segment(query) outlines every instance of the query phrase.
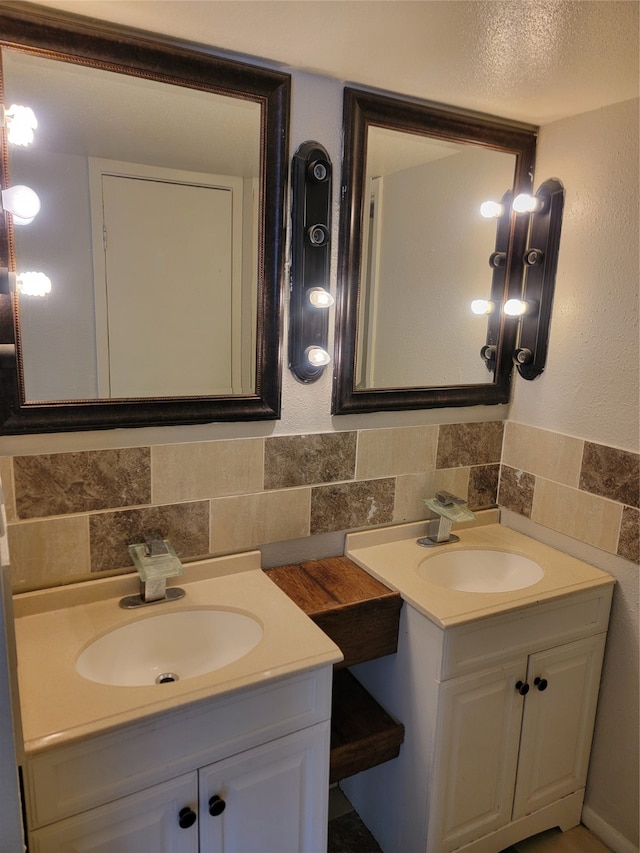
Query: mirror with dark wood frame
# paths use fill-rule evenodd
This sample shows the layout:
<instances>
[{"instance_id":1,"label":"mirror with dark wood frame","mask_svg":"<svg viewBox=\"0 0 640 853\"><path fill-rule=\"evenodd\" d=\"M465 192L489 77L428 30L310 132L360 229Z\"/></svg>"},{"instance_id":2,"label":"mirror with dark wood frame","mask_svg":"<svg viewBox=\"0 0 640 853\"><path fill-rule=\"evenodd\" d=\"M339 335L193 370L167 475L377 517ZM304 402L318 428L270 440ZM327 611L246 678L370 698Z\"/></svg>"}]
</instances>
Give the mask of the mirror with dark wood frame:
<instances>
[{"instance_id":1,"label":"mirror with dark wood frame","mask_svg":"<svg viewBox=\"0 0 640 853\"><path fill-rule=\"evenodd\" d=\"M35 144L27 149L10 147L3 129L1 186L29 184L42 196L42 210L29 227L14 223L10 214L0 212L0 267L13 273L41 268L51 275L52 289L47 298L29 297L5 274L0 283L0 431L5 434L279 418L281 383L281 314L284 268L290 75L222 57L206 47L20 3L0 3L0 45L2 64L2 103L25 103L40 112Z\"/></svg>"},{"instance_id":2,"label":"mirror with dark wood frame","mask_svg":"<svg viewBox=\"0 0 640 853\"><path fill-rule=\"evenodd\" d=\"M338 300L332 412L336 414L503 403L508 402L517 322L498 313L490 320L496 357L488 364L480 354L489 337L487 319L471 315L470 301L487 296L496 282L489 262L496 245L496 220L482 220L478 210L482 201L531 190L536 138L535 127L447 107L346 87L344 94L344 141L338 261ZM501 227L508 235L498 303L520 294L526 233L524 223L508 211Z\"/></svg>"}]
</instances>

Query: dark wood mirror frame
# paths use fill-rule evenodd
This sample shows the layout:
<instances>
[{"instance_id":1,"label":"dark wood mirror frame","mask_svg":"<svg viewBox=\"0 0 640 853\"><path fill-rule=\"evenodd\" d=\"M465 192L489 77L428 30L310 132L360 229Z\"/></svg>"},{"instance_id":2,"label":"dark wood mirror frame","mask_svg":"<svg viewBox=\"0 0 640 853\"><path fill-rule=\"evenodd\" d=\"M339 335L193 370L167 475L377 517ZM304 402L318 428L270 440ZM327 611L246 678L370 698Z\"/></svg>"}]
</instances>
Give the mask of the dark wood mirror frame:
<instances>
[{"instance_id":1,"label":"dark wood mirror frame","mask_svg":"<svg viewBox=\"0 0 640 853\"><path fill-rule=\"evenodd\" d=\"M288 74L220 57L212 48L63 13L44 7L9 2L0 4L0 46L33 53L37 55L254 101L262 107L258 273L258 291L255 393L246 395L149 399L99 400L26 403L18 366L10 354L12 344L20 351L20 334L15 296L0 292L0 433L10 434L271 419L280 418L281 373L281 324L284 274L286 186L287 182L290 93L291 83ZM0 268L15 269L14 239L5 214L0 213ZM8 155L3 143L0 181L6 186Z\"/></svg>"},{"instance_id":2,"label":"dark wood mirror frame","mask_svg":"<svg viewBox=\"0 0 640 853\"><path fill-rule=\"evenodd\" d=\"M457 142L468 143L516 155L514 192L531 192L535 156L536 128L492 117L459 111L442 105L411 101L400 97L348 88L344 91L343 118L343 161L338 259L338 290L332 411L334 415L394 410L497 404L509 402L512 360L518 325L512 320L502 321L498 339L496 369L493 382L466 385L359 390L355 388L358 314L362 249L364 184L367 152L367 132L370 125ZM512 214L510 248L506 262L505 299L520 296L523 271L522 257L525 249L526 223Z\"/></svg>"}]
</instances>

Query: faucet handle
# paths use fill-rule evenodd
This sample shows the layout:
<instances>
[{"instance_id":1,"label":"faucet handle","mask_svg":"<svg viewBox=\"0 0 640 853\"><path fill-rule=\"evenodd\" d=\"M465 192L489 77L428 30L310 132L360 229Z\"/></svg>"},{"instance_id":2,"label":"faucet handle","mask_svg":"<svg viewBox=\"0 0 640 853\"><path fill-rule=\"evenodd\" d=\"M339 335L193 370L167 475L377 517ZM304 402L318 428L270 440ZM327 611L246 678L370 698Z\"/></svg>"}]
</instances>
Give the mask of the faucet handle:
<instances>
[{"instance_id":1,"label":"faucet handle","mask_svg":"<svg viewBox=\"0 0 640 853\"><path fill-rule=\"evenodd\" d=\"M167 544L164 540L160 531L155 531L144 536L145 556L150 557L157 556L170 553Z\"/></svg>"},{"instance_id":2,"label":"faucet handle","mask_svg":"<svg viewBox=\"0 0 640 853\"><path fill-rule=\"evenodd\" d=\"M435 498L438 502L444 506L451 506L455 504L460 505L464 505L467 501L464 499L456 496L447 491L444 490L436 492Z\"/></svg>"}]
</instances>

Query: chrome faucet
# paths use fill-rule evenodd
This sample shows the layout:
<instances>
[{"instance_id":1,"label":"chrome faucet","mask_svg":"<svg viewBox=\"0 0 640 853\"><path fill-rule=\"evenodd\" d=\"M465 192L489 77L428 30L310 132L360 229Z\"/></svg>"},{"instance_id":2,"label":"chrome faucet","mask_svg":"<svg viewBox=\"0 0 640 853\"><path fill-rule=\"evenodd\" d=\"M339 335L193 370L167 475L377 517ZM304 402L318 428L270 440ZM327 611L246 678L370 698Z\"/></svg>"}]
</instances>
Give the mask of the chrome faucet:
<instances>
[{"instance_id":1,"label":"chrome faucet","mask_svg":"<svg viewBox=\"0 0 640 853\"><path fill-rule=\"evenodd\" d=\"M145 536L143 543L129 545L128 549L140 578L140 595L125 596L120 602L120 607L129 608L166 601L176 600L183 597L185 593L183 589L176 587L167 588L166 583L168 578L183 574L184 570L182 564L168 540L164 540L159 532Z\"/></svg>"},{"instance_id":2,"label":"chrome faucet","mask_svg":"<svg viewBox=\"0 0 640 853\"><path fill-rule=\"evenodd\" d=\"M475 514L466 507L466 500L456 496L446 491L438 491L433 499L423 499L428 508L438 516L437 520L429 521L429 533L426 537L418 538L417 543L422 546L431 547L441 544L459 542L459 537L451 532L451 527L453 522L469 521L475 519ZM437 528L433 531L434 523L437 523Z\"/></svg>"}]
</instances>

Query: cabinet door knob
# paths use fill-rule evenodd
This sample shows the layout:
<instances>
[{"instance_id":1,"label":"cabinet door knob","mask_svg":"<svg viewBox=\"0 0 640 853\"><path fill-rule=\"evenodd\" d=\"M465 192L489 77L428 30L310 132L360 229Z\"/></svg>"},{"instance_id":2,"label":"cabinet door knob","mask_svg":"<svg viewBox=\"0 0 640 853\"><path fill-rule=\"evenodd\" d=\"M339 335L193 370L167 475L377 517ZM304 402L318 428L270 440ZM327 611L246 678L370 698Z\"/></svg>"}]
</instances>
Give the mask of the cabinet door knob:
<instances>
[{"instance_id":1,"label":"cabinet door knob","mask_svg":"<svg viewBox=\"0 0 640 853\"><path fill-rule=\"evenodd\" d=\"M211 816L218 816L225 810L226 806L226 802L218 795L213 795L209 800L209 812Z\"/></svg>"},{"instance_id":2,"label":"cabinet door knob","mask_svg":"<svg viewBox=\"0 0 640 853\"><path fill-rule=\"evenodd\" d=\"M188 806L181 809L178 816L178 821L180 828L187 829L194 825L197 819L197 814Z\"/></svg>"},{"instance_id":3,"label":"cabinet door knob","mask_svg":"<svg viewBox=\"0 0 640 853\"><path fill-rule=\"evenodd\" d=\"M544 691L548 685L548 681L544 678L536 677L534 680L534 684L538 689L540 691Z\"/></svg>"},{"instance_id":4,"label":"cabinet door knob","mask_svg":"<svg viewBox=\"0 0 640 853\"><path fill-rule=\"evenodd\" d=\"M527 694L530 688L526 682L519 680L515 686L517 691L523 696Z\"/></svg>"}]
</instances>

